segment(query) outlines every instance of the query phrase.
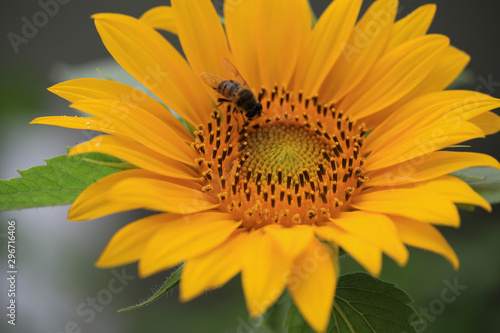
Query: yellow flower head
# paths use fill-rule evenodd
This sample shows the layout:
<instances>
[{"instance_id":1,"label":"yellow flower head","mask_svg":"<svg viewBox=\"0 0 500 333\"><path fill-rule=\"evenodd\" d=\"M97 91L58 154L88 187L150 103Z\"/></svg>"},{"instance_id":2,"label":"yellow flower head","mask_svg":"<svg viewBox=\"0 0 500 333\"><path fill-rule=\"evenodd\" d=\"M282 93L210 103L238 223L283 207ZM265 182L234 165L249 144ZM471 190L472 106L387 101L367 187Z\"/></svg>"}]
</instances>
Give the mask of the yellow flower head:
<instances>
[{"instance_id":1,"label":"yellow flower head","mask_svg":"<svg viewBox=\"0 0 500 333\"><path fill-rule=\"evenodd\" d=\"M459 217L455 203L473 204L490 210L489 204L462 181L447 174L471 166L500 166L491 156L474 153L447 151L443 148L500 131L500 117L489 111L500 106L500 100L472 91L443 91L467 65L470 57L450 45L447 36L426 34L435 12L435 5L424 5L402 20L396 21L397 0L378 0L357 20L362 0L334 0L313 27L307 0L257 0L225 1L223 26L210 0L172 0L172 7L157 7L139 19L117 14L100 14L93 16L103 42L115 60L163 102L168 108L139 90L109 80L81 79L57 84L49 90L72 102L72 106L95 117L44 117L32 122L108 133L72 148L71 155L95 151L112 155L135 165L135 169L122 171L98 181L81 194L69 211L70 220L84 220L142 207L159 213L124 226L111 240L97 264L104 268L139 261L139 274L147 276L185 262L180 289L181 299L186 301L223 284L240 272L250 315L259 316L288 288L300 312L314 329L322 332L327 326L338 274L337 259L340 246L375 276L381 271L382 252L403 266L409 257L405 244L436 252L458 267L456 254L432 224L458 227ZM155 30L166 30L179 36L186 59ZM188 123L186 127L171 113L172 109Z\"/></svg>"}]
</instances>

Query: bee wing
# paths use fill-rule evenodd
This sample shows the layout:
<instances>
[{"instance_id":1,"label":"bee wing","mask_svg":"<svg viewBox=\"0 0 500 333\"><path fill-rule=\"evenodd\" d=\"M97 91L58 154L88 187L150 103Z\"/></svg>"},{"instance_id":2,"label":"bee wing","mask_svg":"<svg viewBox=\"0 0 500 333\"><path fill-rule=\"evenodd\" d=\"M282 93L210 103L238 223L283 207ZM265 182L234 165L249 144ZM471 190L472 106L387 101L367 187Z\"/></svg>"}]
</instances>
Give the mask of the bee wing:
<instances>
[{"instance_id":1,"label":"bee wing","mask_svg":"<svg viewBox=\"0 0 500 333\"><path fill-rule=\"evenodd\" d=\"M229 59L225 58L224 57L222 61L224 67L226 71L233 79L242 84L248 89L248 85L246 81L239 72Z\"/></svg>"},{"instance_id":2,"label":"bee wing","mask_svg":"<svg viewBox=\"0 0 500 333\"><path fill-rule=\"evenodd\" d=\"M219 76L212 74L204 72L200 74L200 76L204 82L208 84L212 88L217 90L218 87L221 82L226 81L225 79Z\"/></svg>"}]
</instances>

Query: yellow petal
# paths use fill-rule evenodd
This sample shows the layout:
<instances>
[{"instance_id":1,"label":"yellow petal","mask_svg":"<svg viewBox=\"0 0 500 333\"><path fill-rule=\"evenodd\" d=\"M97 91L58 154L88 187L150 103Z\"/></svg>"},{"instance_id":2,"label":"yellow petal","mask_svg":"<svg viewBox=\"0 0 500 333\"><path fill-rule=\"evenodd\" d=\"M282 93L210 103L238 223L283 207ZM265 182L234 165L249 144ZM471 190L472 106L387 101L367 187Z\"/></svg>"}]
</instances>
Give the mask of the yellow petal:
<instances>
[{"instance_id":1,"label":"yellow petal","mask_svg":"<svg viewBox=\"0 0 500 333\"><path fill-rule=\"evenodd\" d=\"M399 138L408 132L417 130L426 126L434 124L440 119L449 125L459 126L461 122L472 119L477 116L490 110L500 107L500 100L485 94L471 91L441 91L422 96L415 99L402 106L381 124L375 128L367 140L366 147L369 151L379 149L393 142L395 137Z\"/></svg>"},{"instance_id":2,"label":"yellow petal","mask_svg":"<svg viewBox=\"0 0 500 333\"><path fill-rule=\"evenodd\" d=\"M397 229L399 236L403 242L411 246L420 248L434 252L443 256L452 264L455 269L459 269L459 261L457 256L449 244L437 229L431 225L422 223L409 219L401 217L394 217L391 217Z\"/></svg>"},{"instance_id":3,"label":"yellow petal","mask_svg":"<svg viewBox=\"0 0 500 333\"><path fill-rule=\"evenodd\" d=\"M179 37L183 50L192 69L200 82L207 90L211 94L213 99L217 100L217 94L213 89L202 82L199 74L206 72L225 77L228 75L223 68L222 61L223 58L231 58L225 34L218 15L213 6L210 0L172 0L172 6Z\"/></svg>"},{"instance_id":4,"label":"yellow petal","mask_svg":"<svg viewBox=\"0 0 500 333\"><path fill-rule=\"evenodd\" d=\"M177 34L177 29L174 18L173 12L171 7L167 6L159 6L151 9L147 11L140 17L140 21L141 21L155 29L162 30L169 32L173 34Z\"/></svg>"},{"instance_id":5,"label":"yellow petal","mask_svg":"<svg viewBox=\"0 0 500 333\"><path fill-rule=\"evenodd\" d=\"M460 223L459 215L456 207L451 201L441 194L414 189L394 189L392 190L384 190L361 194L353 198L353 207L364 211L389 214L413 218L419 221L451 226L458 227Z\"/></svg>"},{"instance_id":6,"label":"yellow petal","mask_svg":"<svg viewBox=\"0 0 500 333\"><path fill-rule=\"evenodd\" d=\"M396 22L392 35L386 50L388 52L400 45L413 39L417 38L426 34L433 20L436 10L436 4L427 4L420 7L404 18Z\"/></svg>"},{"instance_id":7,"label":"yellow petal","mask_svg":"<svg viewBox=\"0 0 500 333\"><path fill-rule=\"evenodd\" d=\"M213 105L212 101L183 57L155 30L143 22L128 16L117 14L98 14L93 16L98 31L103 42L110 53L119 64L153 93L187 121L196 126L207 121Z\"/></svg>"},{"instance_id":8,"label":"yellow petal","mask_svg":"<svg viewBox=\"0 0 500 333\"><path fill-rule=\"evenodd\" d=\"M231 215L223 213L207 212L197 214L180 216L176 219L168 222L158 231L148 243L141 255L139 266L139 272L141 276L146 277L159 271L167 269L188 259L203 254L224 242L240 224L233 219Z\"/></svg>"},{"instance_id":9,"label":"yellow petal","mask_svg":"<svg viewBox=\"0 0 500 333\"><path fill-rule=\"evenodd\" d=\"M345 110L351 114L357 119L369 116L395 103L417 86L430 72L438 63L449 44L449 38L439 35L427 35L404 44L382 57L376 64L375 62L373 69L359 85L339 103L338 109Z\"/></svg>"},{"instance_id":10,"label":"yellow petal","mask_svg":"<svg viewBox=\"0 0 500 333\"><path fill-rule=\"evenodd\" d=\"M115 126L117 131L125 134L134 140L160 153L189 165L195 165L194 160L197 156L196 152L188 145L168 126L153 115L145 110L133 105L115 101L101 100L94 100L76 103L70 106L109 121Z\"/></svg>"},{"instance_id":11,"label":"yellow petal","mask_svg":"<svg viewBox=\"0 0 500 333\"><path fill-rule=\"evenodd\" d=\"M149 241L161 227L173 219L179 218L179 215L169 214L158 214L141 219L127 225L114 234L95 265L102 268L113 267L123 265L139 260L141 254Z\"/></svg>"},{"instance_id":12,"label":"yellow petal","mask_svg":"<svg viewBox=\"0 0 500 333\"><path fill-rule=\"evenodd\" d=\"M474 124L467 122L448 122L444 120L440 120L429 126L415 130L410 130L399 136L394 137L391 143L379 148L371 153L367 158L367 170L374 170L384 168L426 155L433 152L450 146L459 143L484 136L484 132Z\"/></svg>"},{"instance_id":13,"label":"yellow petal","mask_svg":"<svg viewBox=\"0 0 500 333\"><path fill-rule=\"evenodd\" d=\"M489 166L495 168L500 169L500 165L498 161L489 155L476 153L464 152L440 151L414 159L383 169L368 173L369 181L365 186L392 186L429 180L459 170L471 167L482 166Z\"/></svg>"},{"instance_id":14,"label":"yellow petal","mask_svg":"<svg viewBox=\"0 0 500 333\"><path fill-rule=\"evenodd\" d=\"M115 127L110 121L106 120L96 117L84 117L56 116L48 116L46 117L40 117L35 119L30 122L30 124L40 124L57 126L66 128L87 130L98 131L105 133L113 134L118 135Z\"/></svg>"},{"instance_id":15,"label":"yellow petal","mask_svg":"<svg viewBox=\"0 0 500 333\"><path fill-rule=\"evenodd\" d=\"M414 100L420 96L433 92L440 91L449 86L458 76L463 71L470 59L469 55L451 46L449 46L436 66L417 86L399 101L385 109L369 117L369 120L365 119L359 120L364 122L370 128L375 127L380 124L385 120L393 113L405 104Z\"/></svg>"},{"instance_id":16,"label":"yellow petal","mask_svg":"<svg viewBox=\"0 0 500 333\"><path fill-rule=\"evenodd\" d=\"M340 56L323 83L319 93L322 103L332 102L336 103L361 82L377 60L384 49L391 34L394 20L397 12L398 4L398 0L380 0L374 2L356 25Z\"/></svg>"},{"instance_id":17,"label":"yellow petal","mask_svg":"<svg viewBox=\"0 0 500 333\"><path fill-rule=\"evenodd\" d=\"M491 213L491 205L481 196L476 192L465 182L453 176L445 175L427 182L418 183L414 185L413 189L425 192L440 194L452 201L458 203L469 204L481 207ZM408 185L408 189L412 187L412 185Z\"/></svg>"},{"instance_id":18,"label":"yellow petal","mask_svg":"<svg viewBox=\"0 0 500 333\"><path fill-rule=\"evenodd\" d=\"M339 227L333 223L329 223L328 225L317 227L319 226L312 226L317 236L328 242L337 244L341 247L367 270L371 274L377 276L379 275L382 267L382 253L380 248L376 246L371 242L357 236Z\"/></svg>"},{"instance_id":19,"label":"yellow petal","mask_svg":"<svg viewBox=\"0 0 500 333\"><path fill-rule=\"evenodd\" d=\"M257 68L259 70L263 85L269 89L273 88L276 84L279 86L288 86L297 63L297 59L306 42L310 32L312 23L307 0L290 0L286 1L278 0L268 0L266 1L260 1L261 10L258 15L259 24L251 27L258 30L259 44L257 48L259 64Z\"/></svg>"},{"instance_id":20,"label":"yellow petal","mask_svg":"<svg viewBox=\"0 0 500 333\"><path fill-rule=\"evenodd\" d=\"M94 79L87 78L85 79L76 79L60 83L48 88L49 91L73 103L83 102L89 100L113 100L134 105L149 112L165 123L175 131L180 136L186 140L192 141L193 137L172 113L157 101L142 91L118 82L108 80Z\"/></svg>"},{"instance_id":21,"label":"yellow petal","mask_svg":"<svg viewBox=\"0 0 500 333\"><path fill-rule=\"evenodd\" d=\"M124 205L129 204L128 210L141 208L160 211L182 214L190 214L210 210L218 207L216 200L201 191L184 186L172 183L170 178L168 181L159 179L143 178L128 178L118 183L107 191L108 200L120 201Z\"/></svg>"},{"instance_id":22,"label":"yellow petal","mask_svg":"<svg viewBox=\"0 0 500 333\"><path fill-rule=\"evenodd\" d=\"M272 225L263 228L264 232L270 236L280 247L283 253L288 256L293 261L299 254L303 252L306 246L308 246L311 240L314 236L313 229L309 226L300 225L289 228L282 227L278 225Z\"/></svg>"},{"instance_id":23,"label":"yellow petal","mask_svg":"<svg viewBox=\"0 0 500 333\"><path fill-rule=\"evenodd\" d=\"M294 302L304 318L313 329L319 332L324 332L328 325L334 298L337 281L336 271L332 260L334 260L328 250L317 240L314 237L304 252L295 260L294 265L288 286Z\"/></svg>"},{"instance_id":24,"label":"yellow petal","mask_svg":"<svg viewBox=\"0 0 500 333\"><path fill-rule=\"evenodd\" d=\"M256 230L250 234L246 247L243 251L242 263L242 281L247 307L252 317L257 317L266 311L281 295L289 277L292 263L282 252L278 244L272 239L270 235L263 234L261 230Z\"/></svg>"},{"instance_id":25,"label":"yellow petal","mask_svg":"<svg viewBox=\"0 0 500 333\"><path fill-rule=\"evenodd\" d=\"M356 22L362 1L360 0L334 0L323 13L316 24L305 47L302 52L298 62L298 66L296 70L295 85L296 90L302 89L306 97L318 94L318 90L338 58L340 56L344 46L348 40Z\"/></svg>"},{"instance_id":26,"label":"yellow petal","mask_svg":"<svg viewBox=\"0 0 500 333\"><path fill-rule=\"evenodd\" d=\"M188 301L202 294L206 289L210 289L218 287L224 284L237 274L241 269L241 261L242 253L245 249L246 240L248 233L239 233L232 236L219 246L204 254L187 260L184 266L182 274L182 282L180 285L180 299L183 301Z\"/></svg>"},{"instance_id":27,"label":"yellow petal","mask_svg":"<svg viewBox=\"0 0 500 333\"><path fill-rule=\"evenodd\" d=\"M408 252L406 248L401 242L398 236L395 228L392 222L387 216L380 214L376 214L365 212L352 211L352 212L341 213L339 217L331 219L334 224L352 234L372 243L378 247L397 262L400 265L405 265L408 259Z\"/></svg>"},{"instance_id":28,"label":"yellow petal","mask_svg":"<svg viewBox=\"0 0 500 333\"><path fill-rule=\"evenodd\" d=\"M500 131L500 116L492 112L487 112L468 120L483 130L486 135L489 135L494 134Z\"/></svg>"},{"instance_id":29,"label":"yellow petal","mask_svg":"<svg viewBox=\"0 0 500 333\"><path fill-rule=\"evenodd\" d=\"M234 64L247 82L251 88L259 90L262 86L262 81L260 76L260 72L255 69L259 68L257 48L258 42L260 38L255 22L249 22L249 18L259 18L261 13L261 1L251 0L239 0L238 2L224 1L224 13L226 33L233 56Z\"/></svg>"},{"instance_id":30,"label":"yellow petal","mask_svg":"<svg viewBox=\"0 0 500 333\"><path fill-rule=\"evenodd\" d=\"M88 187L80 194L71 207L68 214L68 219L75 221L79 221L97 218L106 215L134 209L128 203L114 200L106 195L108 190L116 184L130 177L146 177L150 178L159 177L159 175L140 169L135 169L131 170L127 170L115 173L105 177L99 180Z\"/></svg>"},{"instance_id":31,"label":"yellow petal","mask_svg":"<svg viewBox=\"0 0 500 333\"><path fill-rule=\"evenodd\" d=\"M470 60L470 56L464 52L450 45L443 54L437 65L429 74L411 93L404 97L400 103L402 105L411 100L417 97L431 92L440 91L447 87L461 74L469 62Z\"/></svg>"},{"instance_id":32,"label":"yellow petal","mask_svg":"<svg viewBox=\"0 0 500 333\"><path fill-rule=\"evenodd\" d=\"M89 141L78 145L71 149L69 156L85 153L94 152L111 155L126 161L140 168L145 169L163 175L175 178L195 180L200 178L192 169L177 161L168 158L150 149L131 140L106 135L96 137Z\"/></svg>"}]
</instances>

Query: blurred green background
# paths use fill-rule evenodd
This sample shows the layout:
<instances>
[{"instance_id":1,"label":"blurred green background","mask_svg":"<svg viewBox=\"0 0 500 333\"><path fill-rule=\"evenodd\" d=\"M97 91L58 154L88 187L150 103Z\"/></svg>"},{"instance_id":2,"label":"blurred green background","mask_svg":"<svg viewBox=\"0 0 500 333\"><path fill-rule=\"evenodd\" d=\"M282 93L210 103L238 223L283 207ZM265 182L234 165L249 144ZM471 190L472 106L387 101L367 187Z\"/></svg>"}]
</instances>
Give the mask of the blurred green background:
<instances>
[{"instance_id":1,"label":"blurred green background","mask_svg":"<svg viewBox=\"0 0 500 333\"><path fill-rule=\"evenodd\" d=\"M68 206L4 212L0 214L0 304L6 305L6 246L5 233L8 220L17 220L18 308L16 327L7 325L3 310L0 323L0 332L152 332L252 332L252 323L245 308L239 277L219 290L212 291L186 304L179 303L177 291L144 309L117 314L118 309L134 304L160 286L167 273L143 279L137 277L135 264L109 271L92 266L109 239L120 227L142 216L141 212L116 215L88 222L72 223L66 220ZM0 179L18 176L16 170L44 164L44 159L64 154L65 148L87 140L94 134L82 131L27 125L34 117L49 115L73 115L66 102L47 92L46 87L67 79L81 77L101 77L93 68L97 65L119 81L138 85L110 59L95 30L90 15L99 12L119 12L137 17L152 6L169 5L169 1L72 0L60 6L57 13L31 38L15 52L7 36L11 32L20 34L24 16L30 18L42 9L37 1L2 1L0 25L2 36L0 71ZM500 332L500 244L500 205L495 205L492 215L479 210L462 213L463 223L460 229L441 229L461 259L461 268L457 273L442 257L412 248L409 264L402 269L390 260L385 260L381 278L396 283L409 293L415 301L413 305L420 314L429 313L418 327L418 332ZM500 51L497 18L500 8L500 2L490 0L468 1L441 0L431 31L449 36L453 44L473 56L469 66L472 82L463 87L500 97ZM484 152L500 158L499 135L471 142L472 150ZM443 299L443 291L450 283L462 286L455 300L448 303ZM402 0L400 4L402 17L425 2ZM117 275L126 276L120 291L110 292L109 282ZM311 0L317 16L321 13L330 1ZM359 266L345 258L342 262L343 272L360 270ZM92 308L91 303L97 296L107 304ZM176 37L168 36L173 44L179 46ZM216 7L221 8L222 0L215 0ZM364 9L373 1L364 1Z\"/></svg>"}]
</instances>

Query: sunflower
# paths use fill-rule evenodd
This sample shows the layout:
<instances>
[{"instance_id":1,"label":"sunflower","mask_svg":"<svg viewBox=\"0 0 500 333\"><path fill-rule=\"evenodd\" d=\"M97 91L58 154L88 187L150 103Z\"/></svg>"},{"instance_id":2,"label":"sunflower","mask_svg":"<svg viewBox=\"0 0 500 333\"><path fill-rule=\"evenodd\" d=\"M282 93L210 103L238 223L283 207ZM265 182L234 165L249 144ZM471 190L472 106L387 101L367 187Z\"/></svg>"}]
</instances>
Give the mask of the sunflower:
<instances>
[{"instance_id":1,"label":"sunflower","mask_svg":"<svg viewBox=\"0 0 500 333\"><path fill-rule=\"evenodd\" d=\"M71 106L94 117L42 117L31 122L106 133L74 147L69 155L91 152L110 154L136 166L106 177L87 188L72 205L68 219L79 221L143 207L158 213L125 226L115 234L97 262L98 267L112 267L138 261L139 274L144 277L185 262L180 287L180 299L187 302L207 290L221 286L240 272L247 306L252 317L258 316L268 309L287 288L306 321L317 331L326 330L336 287L339 247L349 254L374 276L381 272L382 252L403 266L409 258L405 244L439 253L458 269L458 257L434 225L459 227L460 219L455 203L476 205L490 211L490 205L462 181L448 174L463 168L478 166L500 167L497 161L488 155L442 149L500 131L500 118L490 111L500 106L498 99L472 91L443 91L467 65L469 56L451 45L447 36L427 33L437 7L426 4L397 22L398 0L376 0L358 21L362 0L334 0L313 27L308 0L225 1L223 24L210 0L172 0L172 7L155 7L138 19L120 14L97 14L93 18L104 45L118 63L154 94L161 102L138 89L108 80L78 79L58 84L48 89L71 102ZM202 72L231 80L223 59L234 65L255 98L262 106L262 115L248 119L246 109L230 101L217 102L222 96L200 78ZM164 30L179 36L185 58L157 31Z\"/></svg>"}]
</instances>

